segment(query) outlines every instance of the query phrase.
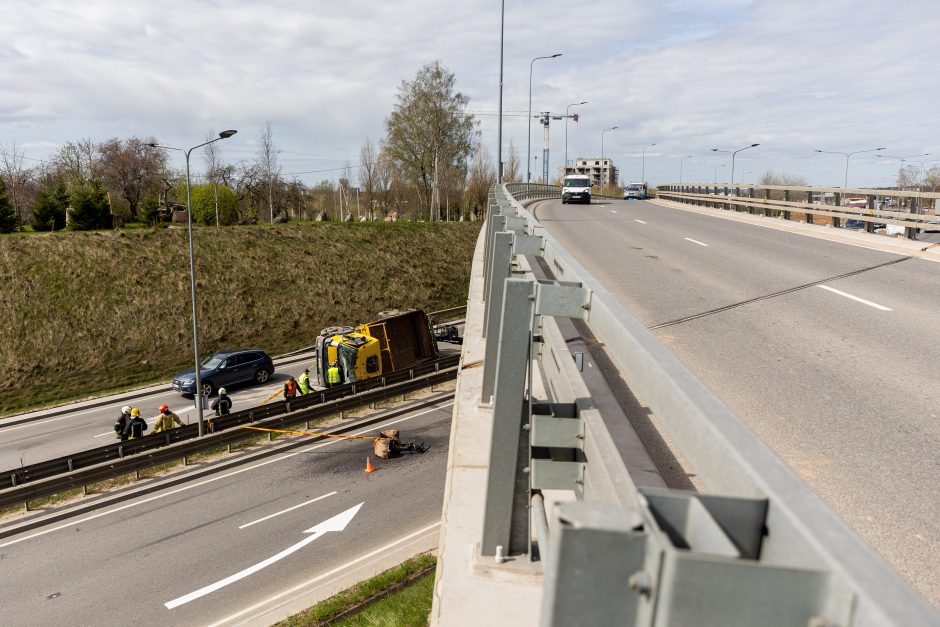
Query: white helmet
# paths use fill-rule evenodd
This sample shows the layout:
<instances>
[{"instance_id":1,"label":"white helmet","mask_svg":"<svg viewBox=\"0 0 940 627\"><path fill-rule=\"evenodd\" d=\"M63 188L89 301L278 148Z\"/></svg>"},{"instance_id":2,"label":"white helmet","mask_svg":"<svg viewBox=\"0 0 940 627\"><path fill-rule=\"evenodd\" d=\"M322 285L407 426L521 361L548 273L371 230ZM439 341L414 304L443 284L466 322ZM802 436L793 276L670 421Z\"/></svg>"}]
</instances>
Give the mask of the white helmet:
<instances>
[{"instance_id":1,"label":"white helmet","mask_svg":"<svg viewBox=\"0 0 940 627\"><path fill-rule=\"evenodd\" d=\"M228 393L224 387L220 387L222 388L219 388L218 393L223 395Z\"/></svg>"},{"instance_id":2,"label":"white helmet","mask_svg":"<svg viewBox=\"0 0 940 627\"><path fill-rule=\"evenodd\" d=\"M122 413L127 414L129 414L131 411L131 407L126 405L121 408Z\"/></svg>"}]
</instances>

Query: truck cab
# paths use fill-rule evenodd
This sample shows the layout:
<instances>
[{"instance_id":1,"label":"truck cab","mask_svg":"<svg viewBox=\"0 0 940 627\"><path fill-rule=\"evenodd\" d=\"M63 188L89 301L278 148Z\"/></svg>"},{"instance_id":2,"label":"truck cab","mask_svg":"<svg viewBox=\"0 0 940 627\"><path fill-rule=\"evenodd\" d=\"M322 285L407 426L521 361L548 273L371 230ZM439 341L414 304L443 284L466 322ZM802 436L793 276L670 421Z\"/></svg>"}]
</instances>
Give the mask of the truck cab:
<instances>
[{"instance_id":1,"label":"truck cab","mask_svg":"<svg viewBox=\"0 0 940 627\"><path fill-rule=\"evenodd\" d=\"M624 189L624 199L628 200L632 199L641 200L648 198L646 186L644 183L630 183Z\"/></svg>"},{"instance_id":2,"label":"truck cab","mask_svg":"<svg viewBox=\"0 0 940 627\"><path fill-rule=\"evenodd\" d=\"M570 174L564 177L562 192L562 204L573 202L578 202L590 204L591 200L591 189L592 185L590 177L586 175L574 174Z\"/></svg>"}]
</instances>

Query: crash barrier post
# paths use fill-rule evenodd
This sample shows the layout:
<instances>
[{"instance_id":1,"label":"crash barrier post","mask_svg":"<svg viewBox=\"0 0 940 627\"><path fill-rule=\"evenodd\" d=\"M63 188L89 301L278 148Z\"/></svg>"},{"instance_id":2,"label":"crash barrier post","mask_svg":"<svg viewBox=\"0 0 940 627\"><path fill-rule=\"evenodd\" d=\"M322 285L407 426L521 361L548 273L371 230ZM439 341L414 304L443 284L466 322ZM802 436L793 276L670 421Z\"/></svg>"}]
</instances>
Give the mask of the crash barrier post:
<instances>
[{"instance_id":1,"label":"crash barrier post","mask_svg":"<svg viewBox=\"0 0 940 627\"><path fill-rule=\"evenodd\" d=\"M787 220L793 219L793 213L801 214L807 224L820 224L823 218L830 220L833 227L838 228L848 219L863 225L866 232L875 232L875 226L885 228L889 225L904 228L896 236L914 240L922 230L940 230L940 192L858 189L822 188L804 186L742 185L733 189L726 187L721 190L713 186L682 185L658 185L657 198L688 204L703 205L753 213L760 208L765 216L777 216ZM802 202L791 199L802 195Z\"/></svg>"},{"instance_id":2,"label":"crash barrier post","mask_svg":"<svg viewBox=\"0 0 940 627\"><path fill-rule=\"evenodd\" d=\"M577 624L674 625L783 625L922 626L938 624L938 613L860 539L715 396L589 273L555 242L517 202L516 213L527 222L523 233L502 231L492 237L510 250L511 276L495 263L488 298L501 294L497 313L489 302L484 379L492 384L492 396L480 399L492 414L492 432L478 560L494 571L518 572L520 559L542 567L543 581L540 622L544 627ZM637 397L655 414L705 489L703 494L636 486L567 346L558 318L577 318L587 327ZM556 507L548 520L542 490L569 490L577 500ZM526 255L540 256L556 280L536 280ZM508 185L499 185L497 199L509 197ZM500 348L491 359L490 343ZM524 243L538 231L540 240Z\"/></svg>"}]
</instances>

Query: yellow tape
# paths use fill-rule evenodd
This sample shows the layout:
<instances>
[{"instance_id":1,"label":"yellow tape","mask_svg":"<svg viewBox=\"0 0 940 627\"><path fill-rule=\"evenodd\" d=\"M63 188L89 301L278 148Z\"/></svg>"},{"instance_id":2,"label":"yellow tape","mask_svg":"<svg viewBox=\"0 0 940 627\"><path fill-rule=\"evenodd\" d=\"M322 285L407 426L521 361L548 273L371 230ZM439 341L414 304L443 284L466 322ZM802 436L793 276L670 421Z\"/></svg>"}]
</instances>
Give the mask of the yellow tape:
<instances>
[{"instance_id":1,"label":"yellow tape","mask_svg":"<svg viewBox=\"0 0 940 627\"><path fill-rule=\"evenodd\" d=\"M330 437L350 439L360 439L377 440L382 436L369 436L353 435L333 434L316 432L298 431L274 429L257 427L243 425L239 428L268 432L289 434L294 435L305 435L317 437Z\"/></svg>"}]
</instances>

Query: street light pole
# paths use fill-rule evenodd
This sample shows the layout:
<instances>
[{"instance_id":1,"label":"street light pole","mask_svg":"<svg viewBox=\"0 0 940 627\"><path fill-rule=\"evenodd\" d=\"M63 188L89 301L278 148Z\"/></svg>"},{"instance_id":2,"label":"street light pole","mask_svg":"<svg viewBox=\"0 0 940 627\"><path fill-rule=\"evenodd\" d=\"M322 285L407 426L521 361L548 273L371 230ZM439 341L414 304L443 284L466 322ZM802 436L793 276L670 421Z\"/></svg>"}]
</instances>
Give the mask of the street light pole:
<instances>
[{"instance_id":1,"label":"street light pole","mask_svg":"<svg viewBox=\"0 0 940 627\"><path fill-rule=\"evenodd\" d=\"M198 420L198 436L204 436L204 424L202 402L203 393L201 385L199 346L199 332L196 293L196 284L193 237L193 219L191 205L190 153L195 149L223 139L227 139L236 133L236 130L227 130L219 133L219 137L202 143L186 150L180 148L152 143L147 145L154 148L160 148L180 151L185 154L186 170L186 180L188 227L188 237L190 264L192 312L194 346L195 382L194 397Z\"/></svg>"},{"instance_id":2,"label":"street light pole","mask_svg":"<svg viewBox=\"0 0 940 627\"><path fill-rule=\"evenodd\" d=\"M643 147L642 154L642 160L641 181L644 186L645 191L645 152L646 148L651 147L656 145L656 143L652 143Z\"/></svg>"},{"instance_id":3,"label":"street light pole","mask_svg":"<svg viewBox=\"0 0 940 627\"><path fill-rule=\"evenodd\" d=\"M532 99L532 77L534 62L540 59L549 59L562 56L562 53L557 53L552 55L536 57L531 60L530 64L529 87L528 122L527 155L527 174L526 181L528 184L531 180L531 131L532 107L531 103Z\"/></svg>"},{"instance_id":4,"label":"street light pole","mask_svg":"<svg viewBox=\"0 0 940 627\"><path fill-rule=\"evenodd\" d=\"M499 72L498 118L497 157L497 183L502 183L503 179L502 145L503 101L503 56L505 0L501 0L501 7L500 43Z\"/></svg>"},{"instance_id":5,"label":"street light pole","mask_svg":"<svg viewBox=\"0 0 940 627\"><path fill-rule=\"evenodd\" d=\"M928 156L932 153L924 153L920 154L904 156L878 155L875 156L881 158L896 159L900 160L901 168L902 172L904 167L904 163L914 157ZM898 183L899 191L904 191L900 189L900 185Z\"/></svg>"},{"instance_id":6,"label":"street light pole","mask_svg":"<svg viewBox=\"0 0 940 627\"><path fill-rule=\"evenodd\" d=\"M567 105L566 109L565 126L565 152L564 171L565 177L567 174L567 168L568 140L568 118L570 111L570 107L574 106L578 106L582 105L587 104L587 100L579 103L574 103Z\"/></svg>"},{"instance_id":7,"label":"street light pole","mask_svg":"<svg viewBox=\"0 0 940 627\"><path fill-rule=\"evenodd\" d=\"M723 167L727 167L727 164L722 164L714 167L714 182L717 187L718 180L717 177L717 170Z\"/></svg>"},{"instance_id":8,"label":"street light pole","mask_svg":"<svg viewBox=\"0 0 940 627\"><path fill-rule=\"evenodd\" d=\"M683 168L684 160L687 159L692 158L692 155L688 155L686 156L681 158L680 161L680 169L679 184L681 187L683 176Z\"/></svg>"},{"instance_id":9,"label":"street light pole","mask_svg":"<svg viewBox=\"0 0 940 627\"><path fill-rule=\"evenodd\" d=\"M601 183L603 189L604 183L604 176L603 176L605 164L604 153L604 135L607 131L614 130L620 127L614 126L602 130L602 139L601 148L602 146L601 155L601 166L602 170ZM609 173L607 177L609 183Z\"/></svg>"},{"instance_id":10,"label":"street light pole","mask_svg":"<svg viewBox=\"0 0 940 627\"><path fill-rule=\"evenodd\" d=\"M843 190L847 188L847 183L850 157L855 154L880 151L885 149L883 146L878 148L854 151L850 152L828 151L816 149L814 152L828 154L837 154L845 156L846 160Z\"/></svg>"}]
</instances>

